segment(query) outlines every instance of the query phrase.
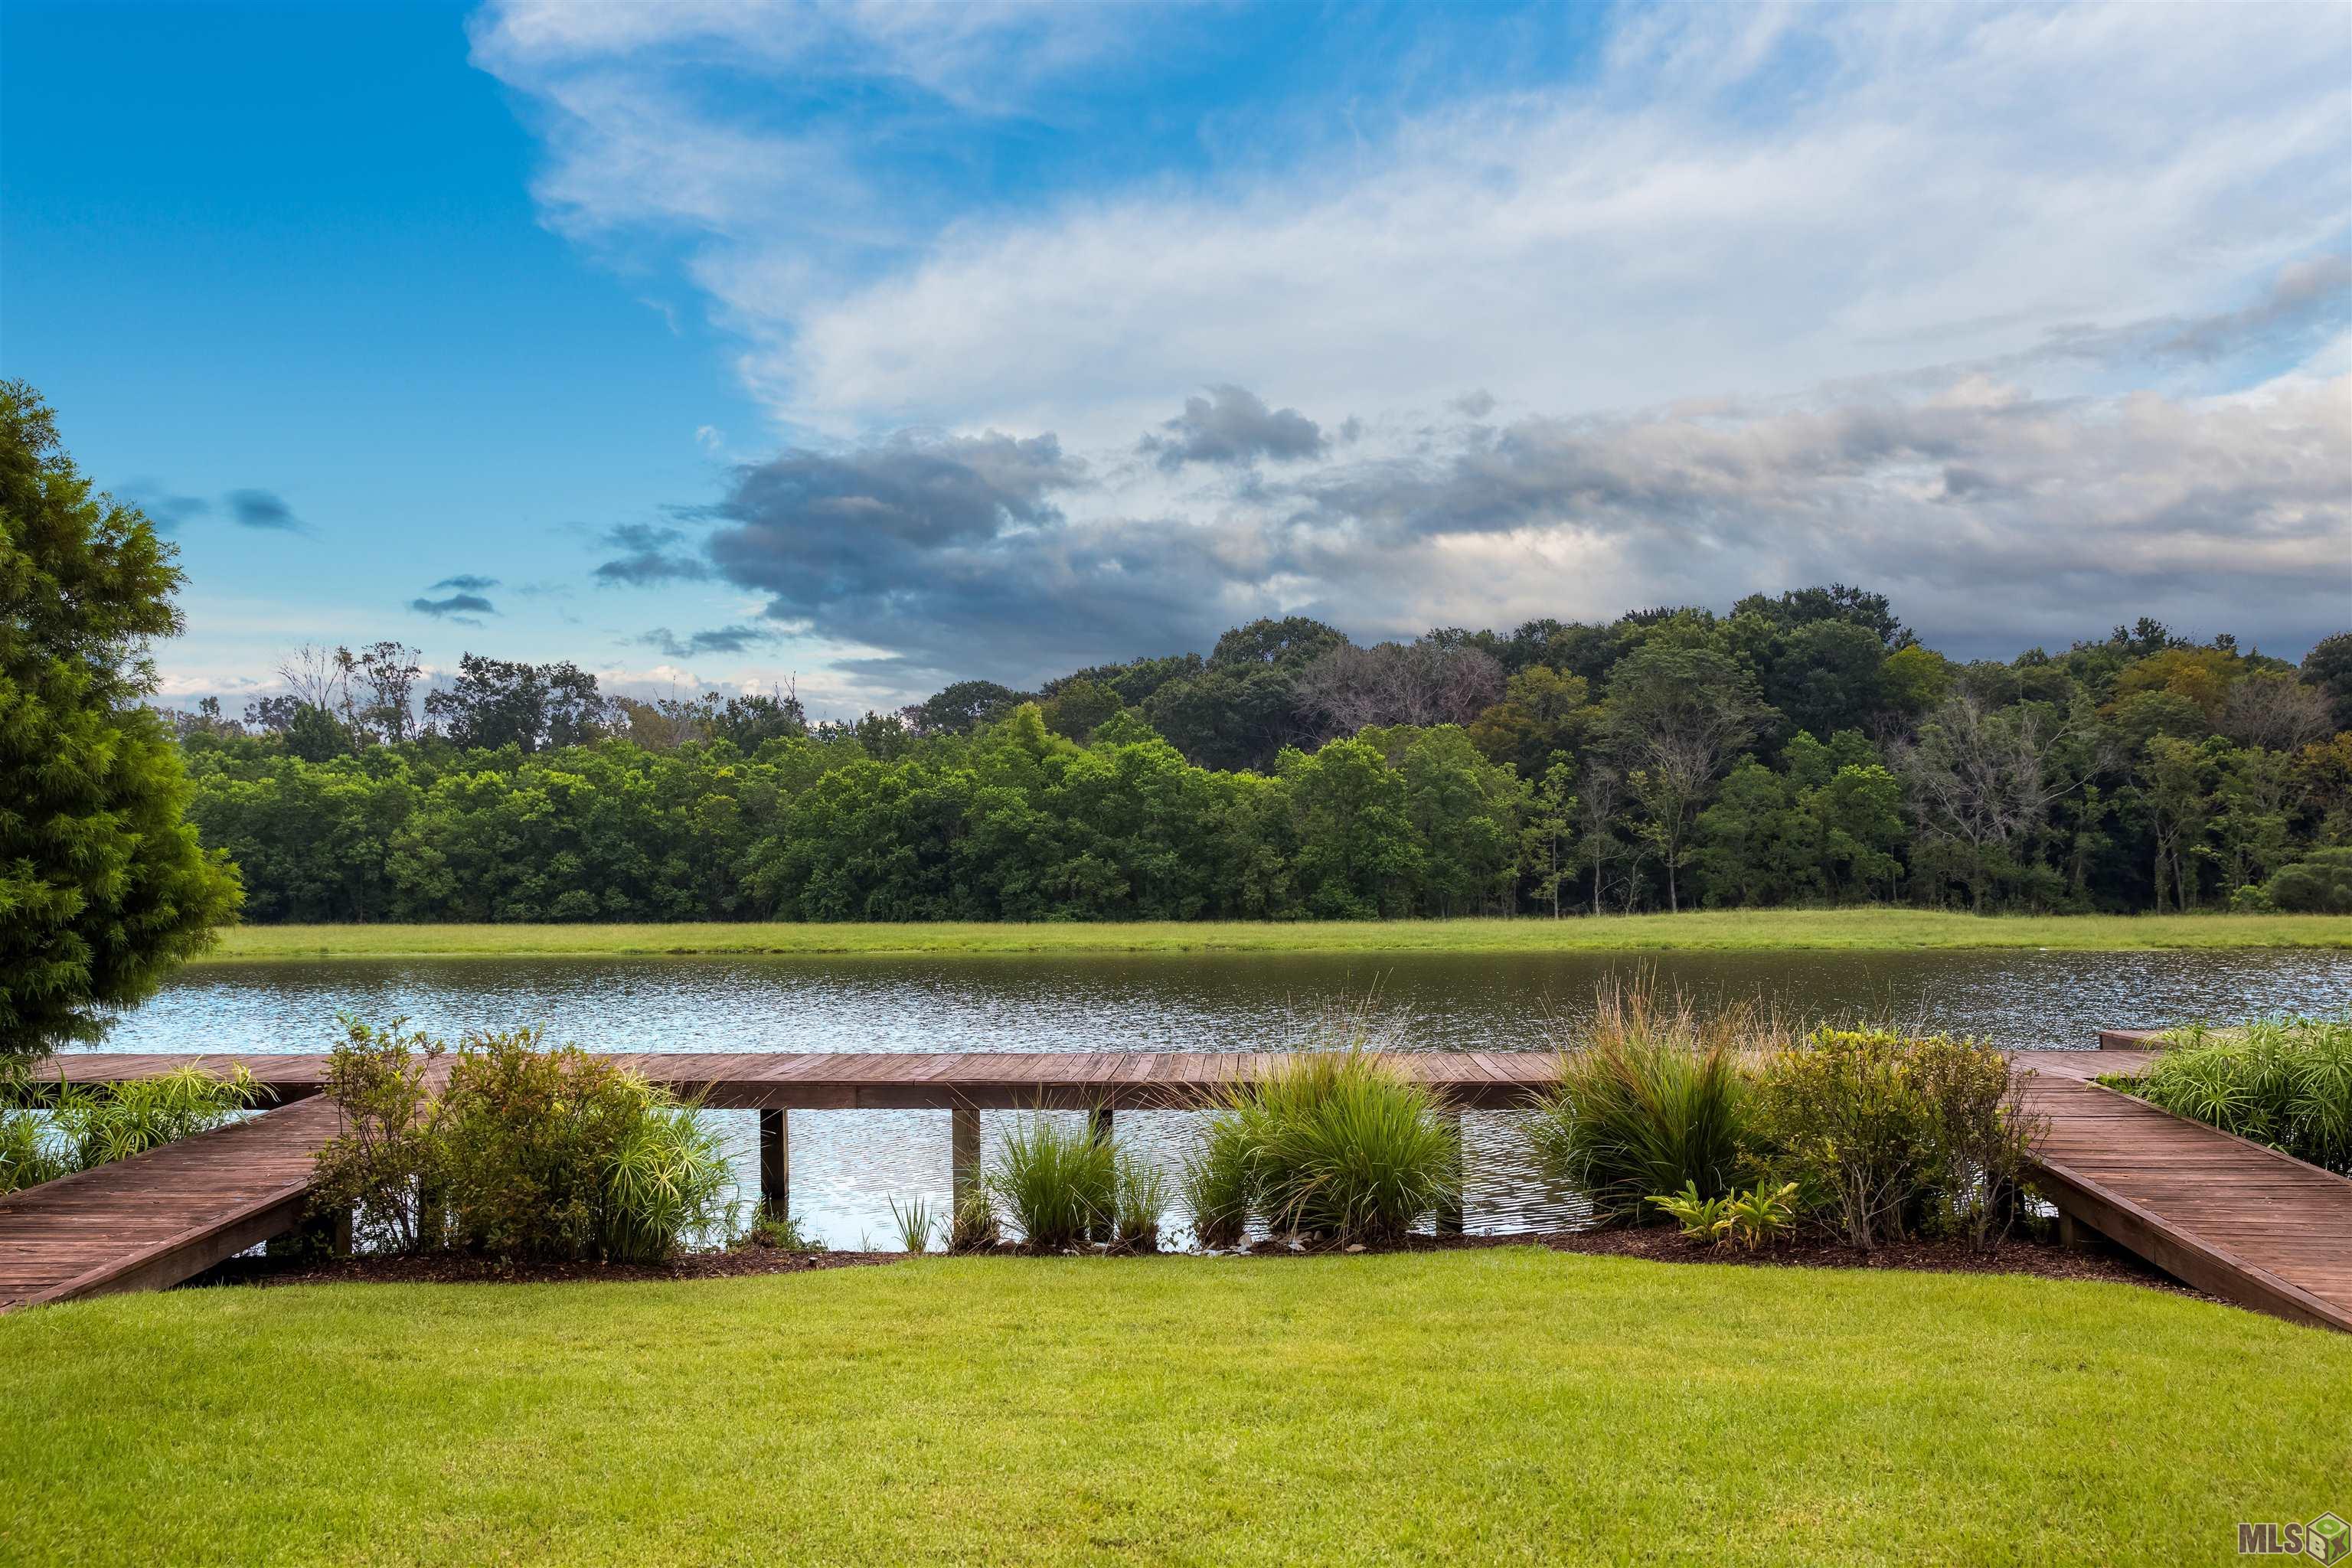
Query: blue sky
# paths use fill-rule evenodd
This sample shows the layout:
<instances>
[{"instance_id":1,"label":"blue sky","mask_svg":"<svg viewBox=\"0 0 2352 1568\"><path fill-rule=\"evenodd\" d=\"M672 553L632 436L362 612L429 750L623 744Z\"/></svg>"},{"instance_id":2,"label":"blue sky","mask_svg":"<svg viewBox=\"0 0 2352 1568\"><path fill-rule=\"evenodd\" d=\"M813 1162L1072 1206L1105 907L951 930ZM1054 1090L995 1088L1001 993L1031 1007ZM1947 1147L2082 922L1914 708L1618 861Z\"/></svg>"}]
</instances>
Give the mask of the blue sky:
<instances>
[{"instance_id":1,"label":"blue sky","mask_svg":"<svg viewBox=\"0 0 2352 1568\"><path fill-rule=\"evenodd\" d=\"M1691 602L1837 577L1878 585L1939 646L2003 655L2147 613L2295 653L2352 615L2352 34L2339 7L1801 8L548 5L5 6L0 19L0 368L43 389L86 470L170 526L184 554L190 632L163 655L173 698L255 691L295 643L402 637L445 667L462 650L579 661L625 689L797 681L820 711L906 700L968 673L1023 683L1085 661L1199 646L1253 614L1317 613L1363 637Z\"/></svg>"}]
</instances>

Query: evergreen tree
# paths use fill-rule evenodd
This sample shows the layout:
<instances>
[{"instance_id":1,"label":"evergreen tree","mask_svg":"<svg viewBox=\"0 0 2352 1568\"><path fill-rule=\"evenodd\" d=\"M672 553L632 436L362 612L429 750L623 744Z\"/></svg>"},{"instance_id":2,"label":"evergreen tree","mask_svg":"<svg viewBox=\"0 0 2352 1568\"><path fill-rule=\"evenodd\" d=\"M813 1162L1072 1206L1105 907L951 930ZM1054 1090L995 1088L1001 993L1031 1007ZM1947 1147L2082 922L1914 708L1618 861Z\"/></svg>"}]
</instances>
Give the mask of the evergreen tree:
<instances>
[{"instance_id":1,"label":"evergreen tree","mask_svg":"<svg viewBox=\"0 0 2352 1568\"><path fill-rule=\"evenodd\" d=\"M60 447L50 409L27 384L0 382L0 1057L19 1060L103 1033L106 1011L139 1002L234 912L240 899L236 874L217 853L206 854L183 814L189 792L177 746L160 716L140 701L156 684L146 644L181 629L173 597L182 577L145 517L96 494Z\"/></svg>"}]
</instances>

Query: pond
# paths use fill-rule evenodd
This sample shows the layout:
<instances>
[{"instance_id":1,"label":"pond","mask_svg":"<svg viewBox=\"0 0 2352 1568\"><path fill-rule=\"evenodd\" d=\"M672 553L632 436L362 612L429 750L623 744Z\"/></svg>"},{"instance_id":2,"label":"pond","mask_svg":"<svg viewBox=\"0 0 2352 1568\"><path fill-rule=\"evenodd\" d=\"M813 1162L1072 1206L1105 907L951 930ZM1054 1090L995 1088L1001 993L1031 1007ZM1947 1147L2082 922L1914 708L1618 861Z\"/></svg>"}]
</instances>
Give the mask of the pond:
<instances>
[{"instance_id":1,"label":"pond","mask_svg":"<svg viewBox=\"0 0 2352 1568\"><path fill-rule=\"evenodd\" d=\"M1384 1042L1400 1048L1547 1049L1571 1031L1601 982L1641 974L1707 999L1756 998L1802 1019L1870 1020L1983 1037L2011 1047L2090 1047L2097 1028L2352 1008L2352 952L2304 951L2171 952L1666 953L1633 960L1590 954L977 956L945 958L489 958L229 963L192 968L114 1028L106 1049L172 1051L316 1051L329 1046L338 1011L408 1019L440 1035L543 1023L551 1039L615 1050L1253 1050L1296 1041L1332 1009L1368 1006ZM795 1114L791 1151L793 1210L831 1246L890 1245L889 1199L947 1199L950 1133L945 1111L840 1111ZM1469 1116L1467 1226L1486 1232L1554 1228L1575 1218L1579 1205L1527 1173L1507 1116ZM1118 1118L1119 1138L1173 1163L1184 1147L1190 1118L1179 1112L1128 1112ZM756 1121L751 1112L716 1112L746 1183L756 1172ZM992 1147L1012 1112L984 1116L984 1141Z\"/></svg>"}]
</instances>

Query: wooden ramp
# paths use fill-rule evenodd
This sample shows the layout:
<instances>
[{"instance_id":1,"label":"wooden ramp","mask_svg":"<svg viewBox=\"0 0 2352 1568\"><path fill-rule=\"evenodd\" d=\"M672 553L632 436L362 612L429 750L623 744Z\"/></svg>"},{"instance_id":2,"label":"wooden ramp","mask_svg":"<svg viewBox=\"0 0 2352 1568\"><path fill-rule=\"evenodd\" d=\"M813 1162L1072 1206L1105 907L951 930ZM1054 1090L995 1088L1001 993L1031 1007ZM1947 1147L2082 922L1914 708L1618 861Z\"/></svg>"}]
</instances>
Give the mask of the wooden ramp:
<instances>
[{"instance_id":1,"label":"wooden ramp","mask_svg":"<svg viewBox=\"0 0 2352 1568\"><path fill-rule=\"evenodd\" d=\"M315 1154L336 1132L337 1113L328 1102L314 1100L261 1113L244 1121L0 1198L0 1310L102 1293L168 1287L299 1225L310 1189Z\"/></svg>"},{"instance_id":2,"label":"wooden ramp","mask_svg":"<svg viewBox=\"0 0 2352 1568\"><path fill-rule=\"evenodd\" d=\"M2022 1087L2027 1106L2049 1122L2038 1160L2042 1193L2064 1213L2191 1285L2244 1306L2300 1322L2352 1331L2352 1183L2268 1148L2176 1116L2090 1080L2097 1075L2133 1070L2151 1058L2147 1053L2109 1048L2095 1052L2030 1052L2012 1057L2014 1068L2033 1069Z\"/></svg>"}]
</instances>

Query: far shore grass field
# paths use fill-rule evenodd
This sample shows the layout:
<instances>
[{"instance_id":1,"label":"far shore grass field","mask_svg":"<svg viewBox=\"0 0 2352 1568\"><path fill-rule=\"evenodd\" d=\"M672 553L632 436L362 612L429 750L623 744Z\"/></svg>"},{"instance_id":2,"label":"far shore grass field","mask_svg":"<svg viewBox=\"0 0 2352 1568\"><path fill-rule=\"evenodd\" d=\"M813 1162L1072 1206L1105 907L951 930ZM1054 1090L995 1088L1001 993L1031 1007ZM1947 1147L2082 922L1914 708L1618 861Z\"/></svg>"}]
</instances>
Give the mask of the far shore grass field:
<instances>
[{"instance_id":1,"label":"far shore grass field","mask_svg":"<svg viewBox=\"0 0 2352 1568\"><path fill-rule=\"evenodd\" d=\"M570 955L591 956L765 954L836 956L1420 952L1490 953L1820 951L1875 952L2021 949L2098 952L2179 949L2352 948L2352 919L2328 916L1989 916L1895 908L1794 911L1715 911L1666 915L1288 923L787 923L248 925L230 928L206 963L331 958Z\"/></svg>"},{"instance_id":2,"label":"far shore grass field","mask_svg":"<svg viewBox=\"0 0 2352 1568\"><path fill-rule=\"evenodd\" d=\"M1704 1562L1711 1564L2166 1563L2234 1561L2238 1524L2352 1512L2352 1455L2340 1395L2352 1383L2352 1339L2138 1287L1980 1275L1681 1266L1513 1249L1304 1259L943 1259L753 1279L642 1284L233 1287L94 1300L0 1318L0 1470L9 1495L0 1559L37 1563L440 1563Z\"/></svg>"}]
</instances>

